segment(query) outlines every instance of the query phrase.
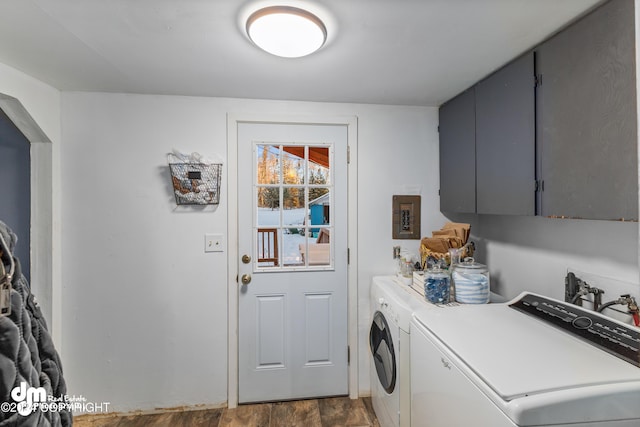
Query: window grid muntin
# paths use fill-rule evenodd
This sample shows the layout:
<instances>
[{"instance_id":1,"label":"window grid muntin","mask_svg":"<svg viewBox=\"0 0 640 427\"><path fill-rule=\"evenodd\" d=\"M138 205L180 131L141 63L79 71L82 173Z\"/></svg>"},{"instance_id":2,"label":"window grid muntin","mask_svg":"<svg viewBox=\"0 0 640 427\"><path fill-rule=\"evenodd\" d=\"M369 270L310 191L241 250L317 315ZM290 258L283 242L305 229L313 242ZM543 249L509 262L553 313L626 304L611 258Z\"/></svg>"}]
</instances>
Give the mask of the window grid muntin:
<instances>
[{"instance_id":1,"label":"window grid muntin","mask_svg":"<svg viewBox=\"0 0 640 427\"><path fill-rule=\"evenodd\" d=\"M305 240L304 238L305 251L308 255L310 242L309 231L313 228L325 228L329 230L330 235L334 235L334 176L335 172L333 167L334 161L334 148L332 143L306 143L302 144L291 143L285 144L270 142L254 142L253 147L255 161L253 165L253 181L254 195L253 208L254 212L253 217L253 268L254 272L275 272L292 270L315 271L334 269L335 255L334 239L330 239L329 245L329 264L309 266L309 256L305 257L304 265L284 265L284 259L283 236L285 228L292 228L284 224L284 202L284 188L291 187L304 187L305 191L304 206L304 220L300 228L304 230ZM278 247L278 257L280 261L278 266L258 266L258 229L265 226L258 226L258 188L279 188L279 201L278 205L279 215L279 224L272 227L278 229L277 237L280 243ZM304 184L284 184L282 156L284 147L304 145ZM258 159L257 154L258 146L277 148L278 155L278 184L258 184L257 170ZM309 199L309 189L326 187L329 191L329 224L312 225L308 222L310 212ZM328 163L328 170L327 183L321 184L309 184L310 166L309 147L327 149Z\"/></svg>"}]
</instances>

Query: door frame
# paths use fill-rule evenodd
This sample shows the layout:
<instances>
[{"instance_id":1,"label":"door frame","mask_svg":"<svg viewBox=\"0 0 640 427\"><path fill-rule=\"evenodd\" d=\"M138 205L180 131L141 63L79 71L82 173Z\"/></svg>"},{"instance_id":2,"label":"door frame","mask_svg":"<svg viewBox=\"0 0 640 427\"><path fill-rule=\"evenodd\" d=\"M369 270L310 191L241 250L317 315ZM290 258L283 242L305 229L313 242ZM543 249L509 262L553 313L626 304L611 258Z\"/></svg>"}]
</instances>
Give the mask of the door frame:
<instances>
[{"instance_id":1,"label":"door frame","mask_svg":"<svg viewBox=\"0 0 640 427\"><path fill-rule=\"evenodd\" d=\"M238 199L237 195L238 185L237 169L238 155L237 151L238 125L242 123L282 124L339 125L347 126L348 162L348 172L347 195L348 199L347 242L349 253L349 262L347 268L347 291L348 344L350 352L348 371L349 378L348 382L349 398L358 399L358 307L357 274L358 270L357 241L357 149L358 133L356 116L262 114L242 114L228 113L227 118L227 162L229 172L227 178L227 232L228 238L227 249L228 269L227 274L228 318L228 384L227 403L229 408L237 407L239 398L238 335L239 298L238 273Z\"/></svg>"}]
</instances>

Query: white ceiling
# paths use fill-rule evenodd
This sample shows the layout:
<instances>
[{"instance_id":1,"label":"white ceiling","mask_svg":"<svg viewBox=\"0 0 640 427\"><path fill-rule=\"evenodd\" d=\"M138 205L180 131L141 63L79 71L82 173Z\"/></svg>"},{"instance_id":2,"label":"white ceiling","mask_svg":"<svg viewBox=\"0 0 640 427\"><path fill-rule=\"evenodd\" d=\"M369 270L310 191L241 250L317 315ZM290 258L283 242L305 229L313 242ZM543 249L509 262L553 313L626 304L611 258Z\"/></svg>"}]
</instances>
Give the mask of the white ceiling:
<instances>
[{"instance_id":1,"label":"white ceiling","mask_svg":"<svg viewBox=\"0 0 640 427\"><path fill-rule=\"evenodd\" d=\"M315 0L275 0L269 3L308 7L326 20L331 39L318 53L301 59L281 59L260 51L249 42L242 31L241 18L268 1L215 0L0 0L0 62L20 70L63 91L97 91L223 97L436 106L538 43L571 20L598 4L601 0Z\"/></svg>"}]
</instances>

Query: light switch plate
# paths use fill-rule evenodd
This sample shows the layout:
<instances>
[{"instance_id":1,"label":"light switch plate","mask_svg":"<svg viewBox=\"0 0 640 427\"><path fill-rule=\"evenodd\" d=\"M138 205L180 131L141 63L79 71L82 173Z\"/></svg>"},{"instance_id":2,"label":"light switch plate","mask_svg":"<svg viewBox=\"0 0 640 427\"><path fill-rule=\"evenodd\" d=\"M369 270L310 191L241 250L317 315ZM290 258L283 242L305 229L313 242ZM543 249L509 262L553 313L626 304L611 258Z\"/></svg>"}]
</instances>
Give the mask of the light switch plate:
<instances>
[{"instance_id":1,"label":"light switch plate","mask_svg":"<svg viewBox=\"0 0 640 427\"><path fill-rule=\"evenodd\" d=\"M205 234L205 249L204 247L205 252L224 252L224 238L223 234Z\"/></svg>"}]
</instances>

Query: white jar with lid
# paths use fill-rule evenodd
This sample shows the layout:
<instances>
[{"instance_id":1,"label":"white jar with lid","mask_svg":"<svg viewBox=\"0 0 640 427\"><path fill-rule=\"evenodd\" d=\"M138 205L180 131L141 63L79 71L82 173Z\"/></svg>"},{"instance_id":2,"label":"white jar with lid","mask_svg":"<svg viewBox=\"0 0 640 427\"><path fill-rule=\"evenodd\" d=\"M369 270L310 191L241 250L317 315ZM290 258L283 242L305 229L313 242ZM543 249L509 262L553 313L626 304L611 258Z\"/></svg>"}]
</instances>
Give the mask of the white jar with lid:
<instances>
[{"instance_id":1,"label":"white jar with lid","mask_svg":"<svg viewBox=\"0 0 640 427\"><path fill-rule=\"evenodd\" d=\"M488 268L485 264L476 263L474 259L469 257L463 261L453 266L452 276L452 280L455 291L455 298L457 302L469 304L484 304L490 302L490 280Z\"/></svg>"}]
</instances>

